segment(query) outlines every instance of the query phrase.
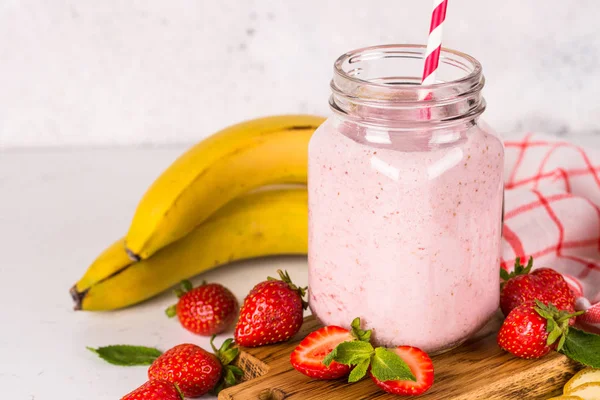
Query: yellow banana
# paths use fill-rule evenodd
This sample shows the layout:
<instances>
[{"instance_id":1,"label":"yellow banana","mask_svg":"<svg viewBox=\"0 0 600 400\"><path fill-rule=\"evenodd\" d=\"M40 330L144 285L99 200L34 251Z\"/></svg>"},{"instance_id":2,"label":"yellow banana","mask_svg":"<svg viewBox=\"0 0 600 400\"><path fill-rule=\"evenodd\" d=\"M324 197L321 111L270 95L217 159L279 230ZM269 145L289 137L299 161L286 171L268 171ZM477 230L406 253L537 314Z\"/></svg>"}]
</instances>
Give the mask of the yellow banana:
<instances>
[{"instance_id":1,"label":"yellow banana","mask_svg":"<svg viewBox=\"0 0 600 400\"><path fill-rule=\"evenodd\" d=\"M313 132L325 120L320 117L304 115L288 115L262 118L241 123L222 130L194 146L173 163L152 185L139 203L125 240L128 253L134 259L146 259L161 248L182 238L222 206L242 194L264 185L283 183L307 183L307 149L309 140Z\"/></svg>"},{"instance_id":2,"label":"yellow banana","mask_svg":"<svg viewBox=\"0 0 600 400\"><path fill-rule=\"evenodd\" d=\"M118 241L101 254L71 291L76 303L75 308L86 310L109 310L125 307L140 302L157 294L185 279L221 265L234 261L264 256L286 254L307 254L307 192L305 188L269 190L251 193L233 200L182 239L162 249L146 260L135 262L125 259L122 239Z\"/></svg>"}]
</instances>

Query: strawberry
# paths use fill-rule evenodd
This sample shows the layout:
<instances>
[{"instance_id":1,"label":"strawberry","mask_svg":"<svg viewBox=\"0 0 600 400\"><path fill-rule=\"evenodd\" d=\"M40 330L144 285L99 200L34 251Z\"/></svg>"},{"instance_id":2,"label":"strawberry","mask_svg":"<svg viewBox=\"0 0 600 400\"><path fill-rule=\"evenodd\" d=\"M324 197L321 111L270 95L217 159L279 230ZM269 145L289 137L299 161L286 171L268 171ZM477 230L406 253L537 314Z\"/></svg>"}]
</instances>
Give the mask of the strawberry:
<instances>
[{"instance_id":1,"label":"strawberry","mask_svg":"<svg viewBox=\"0 0 600 400\"><path fill-rule=\"evenodd\" d=\"M240 316L235 329L235 342L241 346L252 347L281 342L288 340L297 333L303 323L303 310L307 308L307 304L303 299L306 289L297 287L292 283L288 273L278 270L281 280L271 278L258 284L253 288L245 299L240 312Z\"/></svg>"},{"instance_id":2,"label":"strawberry","mask_svg":"<svg viewBox=\"0 0 600 400\"><path fill-rule=\"evenodd\" d=\"M500 347L518 357L526 359L532 359L539 358L547 354L552 350L561 350L563 346L569 330L569 320L582 312L572 313L559 309L551 304L547 305L538 300L524 302L512 310L506 318L498 334L497 342Z\"/></svg>"},{"instance_id":3,"label":"strawberry","mask_svg":"<svg viewBox=\"0 0 600 400\"><path fill-rule=\"evenodd\" d=\"M509 274L506 270L501 270L501 276L504 280L500 297L500 307L506 317L516 307L523 303L537 299L546 304L551 303L556 306L559 310L574 311L575 297L564 278L561 274L549 268L539 268L530 273L533 263L533 258L529 259L527 266L521 265L519 258L516 259L514 271Z\"/></svg>"},{"instance_id":4,"label":"strawberry","mask_svg":"<svg viewBox=\"0 0 600 400\"><path fill-rule=\"evenodd\" d=\"M327 368L322 362L326 355L330 353L339 343L354 340L352 334L347 330L338 326L326 326L311 333L303 339L291 354L290 361L293 367L298 371L309 377L320 379L336 379L348 375L350 371L350 367L333 361Z\"/></svg>"},{"instance_id":5,"label":"strawberry","mask_svg":"<svg viewBox=\"0 0 600 400\"><path fill-rule=\"evenodd\" d=\"M150 380L130 393L121 398L121 400L183 400L184 398L182 394L179 390L176 385L164 380Z\"/></svg>"},{"instance_id":6,"label":"strawberry","mask_svg":"<svg viewBox=\"0 0 600 400\"><path fill-rule=\"evenodd\" d=\"M198 397L214 389L220 390L221 385L217 386L222 377L227 385L235 384L236 375L242 375L242 371L238 368L229 364L237 355L240 350L231 347L232 339L226 340L218 351L214 346L211 338L211 345L216 354L212 354L193 344L185 344L179 345L165 352L153 362L148 371L149 379L162 379L177 385L183 394L187 397Z\"/></svg>"},{"instance_id":7,"label":"strawberry","mask_svg":"<svg viewBox=\"0 0 600 400\"><path fill-rule=\"evenodd\" d=\"M215 283L207 284L204 281L200 287L193 288L191 283L187 280L182 282L182 289L175 290L179 300L177 304L170 307L166 310L166 314L170 317L177 315L182 326L189 331L196 334L208 336L220 333L227 329L234 321L236 317L238 309L238 303L234 295L228 289L221 285Z\"/></svg>"},{"instance_id":8,"label":"strawberry","mask_svg":"<svg viewBox=\"0 0 600 400\"><path fill-rule=\"evenodd\" d=\"M434 370L432 361L429 356L425 352L418 348L409 346L399 346L391 351L395 353L405 362L416 379L416 381L408 380L392 380L382 381L378 379L371 372L370 375L374 383L385 391L396 395L411 396L419 395L425 392L432 386L434 379Z\"/></svg>"},{"instance_id":9,"label":"strawberry","mask_svg":"<svg viewBox=\"0 0 600 400\"><path fill-rule=\"evenodd\" d=\"M326 356L330 354L341 342L348 342L356 340L369 342L371 334L370 330L366 331L360 330L360 319L356 318L352 323L352 332L338 326L327 326L319 329L311 333L303 339L291 354L290 361L293 367L298 371L309 377L320 379L336 379L350 374L351 366L332 361L327 367L323 362Z\"/></svg>"}]
</instances>

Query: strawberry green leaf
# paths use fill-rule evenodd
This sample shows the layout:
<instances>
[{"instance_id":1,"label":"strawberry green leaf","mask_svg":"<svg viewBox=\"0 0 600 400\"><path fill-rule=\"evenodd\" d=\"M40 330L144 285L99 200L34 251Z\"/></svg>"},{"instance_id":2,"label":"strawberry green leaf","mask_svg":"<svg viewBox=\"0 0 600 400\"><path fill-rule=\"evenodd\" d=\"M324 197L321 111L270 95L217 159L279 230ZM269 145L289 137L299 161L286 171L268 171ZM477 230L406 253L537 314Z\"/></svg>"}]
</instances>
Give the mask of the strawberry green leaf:
<instances>
[{"instance_id":1,"label":"strawberry green leaf","mask_svg":"<svg viewBox=\"0 0 600 400\"><path fill-rule=\"evenodd\" d=\"M371 362L371 372L379 381L398 380L405 380L416 381L415 377L408 366L401 357L392 351L382 347L375 348L375 354Z\"/></svg>"},{"instance_id":2,"label":"strawberry green leaf","mask_svg":"<svg viewBox=\"0 0 600 400\"><path fill-rule=\"evenodd\" d=\"M181 284L183 291L187 293L193 289L193 287L192 283L188 280L183 280L181 283Z\"/></svg>"},{"instance_id":3,"label":"strawberry green leaf","mask_svg":"<svg viewBox=\"0 0 600 400\"><path fill-rule=\"evenodd\" d=\"M367 342L357 341L341 342L332 352L327 355L323 361L323 365L329 366L332 361L347 365L355 365L366 359L370 359L371 356L374 350L371 344Z\"/></svg>"},{"instance_id":4,"label":"strawberry green leaf","mask_svg":"<svg viewBox=\"0 0 600 400\"><path fill-rule=\"evenodd\" d=\"M165 314L170 318L172 318L176 316L177 315L176 310L177 305L171 305L165 310Z\"/></svg>"},{"instance_id":5,"label":"strawberry green leaf","mask_svg":"<svg viewBox=\"0 0 600 400\"><path fill-rule=\"evenodd\" d=\"M515 276L529 274L532 268L533 264L533 257L530 257L526 266L522 265L518 256L515 261L515 264L512 272L509 272L501 268L500 272L500 276L503 281L507 281Z\"/></svg>"},{"instance_id":6,"label":"strawberry green leaf","mask_svg":"<svg viewBox=\"0 0 600 400\"><path fill-rule=\"evenodd\" d=\"M370 358L366 358L357 364L352 370L349 375L348 380L349 383L353 383L358 381L360 380L365 376L371 361Z\"/></svg>"},{"instance_id":7,"label":"strawberry green leaf","mask_svg":"<svg viewBox=\"0 0 600 400\"><path fill-rule=\"evenodd\" d=\"M546 332L549 333L553 331L557 328L557 325L554 319L548 319L547 321Z\"/></svg>"},{"instance_id":8,"label":"strawberry green leaf","mask_svg":"<svg viewBox=\"0 0 600 400\"><path fill-rule=\"evenodd\" d=\"M225 368L224 378L225 384L228 386L232 386L236 384L236 378L232 370L228 368L226 370Z\"/></svg>"},{"instance_id":9,"label":"strawberry green leaf","mask_svg":"<svg viewBox=\"0 0 600 400\"><path fill-rule=\"evenodd\" d=\"M562 351L563 348L566 340L567 335L562 335L560 338L556 348L557 351Z\"/></svg>"},{"instance_id":10,"label":"strawberry green leaf","mask_svg":"<svg viewBox=\"0 0 600 400\"><path fill-rule=\"evenodd\" d=\"M561 336L563 333L562 329L560 329L555 323L553 329L549 334L547 340L547 345L551 345L557 341ZM551 318L550 320L548 320L550 326L550 321L554 321Z\"/></svg>"},{"instance_id":11,"label":"strawberry green leaf","mask_svg":"<svg viewBox=\"0 0 600 400\"><path fill-rule=\"evenodd\" d=\"M215 354L218 357L222 365L225 366L229 365L239 354L239 349L233 345L233 339L229 338L224 341L218 350L217 349L214 344L214 340L216 335L211 336L210 344Z\"/></svg>"},{"instance_id":12,"label":"strawberry green leaf","mask_svg":"<svg viewBox=\"0 0 600 400\"><path fill-rule=\"evenodd\" d=\"M595 368L600 368L600 335L598 335L582 331L574 328L570 328L566 336L562 347L561 352L570 358L583 364Z\"/></svg>"},{"instance_id":13,"label":"strawberry green leaf","mask_svg":"<svg viewBox=\"0 0 600 400\"><path fill-rule=\"evenodd\" d=\"M151 365L154 360L160 356L162 352L156 349L142 346L122 345L113 345L109 346L96 348L87 347L87 349L95 353L110 364L122 366L130 366Z\"/></svg>"},{"instance_id":14,"label":"strawberry green leaf","mask_svg":"<svg viewBox=\"0 0 600 400\"><path fill-rule=\"evenodd\" d=\"M231 370L235 376L236 375L238 377L242 377L244 373L242 369L238 367L233 365L230 365L226 367Z\"/></svg>"},{"instance_id":15,"label":"strawberry green leaf","mask_svg":"<svg viewBox=\"0 0 600 400\"><path fill-rule=\"evenodd\" d=\"M216 396L224 389L225 385L225 382L222 378L221 381L208 393L210 393Z\"/></svg>"},{"instance_id":16,"label":"strawberry green leaf","mask_svg":"<svg viewBox=\"0 0 600 400\"><path fill-rule=\"evenodd\" d=\"M230 348L232 343L233 343L233 338L229 338L224 341L219 349L220 352L226 351ZM213 336L211 340L212 341L216 335L213 335Z\"/></svg>"}]
</instances>

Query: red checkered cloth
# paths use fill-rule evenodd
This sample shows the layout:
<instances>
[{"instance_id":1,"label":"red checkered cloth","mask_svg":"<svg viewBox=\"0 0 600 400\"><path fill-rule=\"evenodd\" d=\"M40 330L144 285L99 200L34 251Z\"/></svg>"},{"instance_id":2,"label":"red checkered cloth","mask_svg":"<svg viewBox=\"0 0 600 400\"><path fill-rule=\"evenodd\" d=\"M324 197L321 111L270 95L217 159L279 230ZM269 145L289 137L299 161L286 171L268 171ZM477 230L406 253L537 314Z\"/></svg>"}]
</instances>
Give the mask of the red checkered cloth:
<instances>
[{"instance_id":1,"label":"red checkered cloth","mask_svg":"<svg viewBox=\"0 0 600 400\"><path fill-rule=\"evenodd\" d=\"M502 267L511 271L517 256L523 261L534 256L534 267L550 267L562 273L576 295L578 310L588 310L576 320L583 329L600 333L600 151L582 148L557 138L535 134L529 134L505 140L506 155L505 168L505 207Z\"/></svg>"}]
</instances>

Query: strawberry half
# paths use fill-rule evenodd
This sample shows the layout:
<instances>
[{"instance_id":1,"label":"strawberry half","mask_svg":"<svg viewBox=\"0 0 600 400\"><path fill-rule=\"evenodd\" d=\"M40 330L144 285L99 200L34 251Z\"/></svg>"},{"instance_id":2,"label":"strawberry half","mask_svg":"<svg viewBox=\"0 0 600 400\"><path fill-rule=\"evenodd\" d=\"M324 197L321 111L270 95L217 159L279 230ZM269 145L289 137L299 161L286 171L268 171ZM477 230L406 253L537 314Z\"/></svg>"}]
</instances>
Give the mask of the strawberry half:
<instances>
[{"instance_id":1,"label":"strawberry half","mask_svg":"<svg viewBox=\"0 0 600 400\"><path fill-rule=\"evenodd\" d=\"M345 329L338 326L326 326L311 333L303 339L291 354L290 361L293 367L298 371L309 377L320 379L336 379L348 375L350 371L351 367L334 361L328 367L323 364L323 359L340 343L354 340L352 333Z\"/></svg>"},{"instance_id":2,"label":"strawberry half","mask_svg":"<svg viewBox=\"0 0 600 400\"><path fill-rule=\"evenodd\" d=\"M419 395L427 391L432 385L434 381L434 370L432 361L429 356L425 352L418 348L409 346L400 346L391 350L399 356L409 367L412 373L415 377L417 381L403 380L395 380L381 381L374 377L372 373L369 374L374 383L385 391L396 395L411 396Z\"/></svg>"}]
</instances>

